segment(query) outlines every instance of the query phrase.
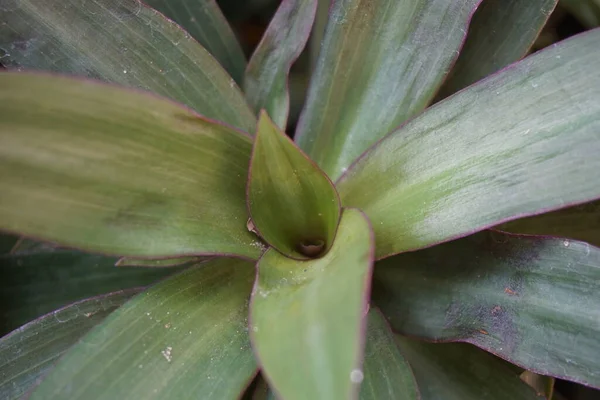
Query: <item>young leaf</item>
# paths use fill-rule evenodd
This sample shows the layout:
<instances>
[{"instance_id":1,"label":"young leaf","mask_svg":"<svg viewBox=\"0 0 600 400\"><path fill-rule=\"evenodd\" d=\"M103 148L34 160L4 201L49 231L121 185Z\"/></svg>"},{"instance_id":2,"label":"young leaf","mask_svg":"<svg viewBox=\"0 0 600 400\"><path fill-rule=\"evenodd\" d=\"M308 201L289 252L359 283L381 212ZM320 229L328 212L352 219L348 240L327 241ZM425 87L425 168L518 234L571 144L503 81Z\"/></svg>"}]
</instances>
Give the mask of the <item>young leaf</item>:
<instances>
[{"instance_id":1,"label":"young leaf","mask_svg":"<svg viewBox=\"0 0 600 400\"><path fill-rule=\"evenodd\" d=\"M208 254L232 254L257 259L262 250L253 235L246 230L245 186L251 150L250 138L228 127L199 117L188 110L163 99L137 92L93 82L61 77L7 72L0 74L0 174L2 178L2 195L0 199L0 228L93 251L132 256L161 257Z\"/></svg>"},{"instance_id":2,"label":"young leaf","mask_svg":"<svg viewBox=\"0 0 600 400\"><path fill-rule=\"evenodd\" d=\"M501 360L471 345L462 343L430 343L422 342L396 335L396 341L402 353L408 361L414 372L421 395L421 400L542 400L544 397L538 397L533 389L519 379L518 375Z\"/></svg>"},{"instance_id":3,"label":"young leaf","mask_svg":"<svg viewBox=\"0 0 600 400\"><path fill-rule=\"evenodd\" d=\"M600 197L600 135L600 68L600 52L596 51L600 40L600 30L594 30L569 39L523 60L433 107L381 141L362 156L337 185L344 206L360 208L370 217L376 234L378 258L401 252L425 247L495 225L504 221L584 202Z\"/></svg>"},{"instance_id":4,"label":"young leaf","mask_svg":"<svg viewBox=\"0 0 600 400\"><path fill-rule=\"evenodd\" d=\"M306 261L298 261L286 257L270 248L257 263L258 274L251 301L251 339L263 372L271 387L280 397L287 399L350 399L357 390L362 374L360 369L364 339L365 319L370 283L372 256L374 244L368 221L359 210L347 209L343 212L338 234L331 250L322 258Z\"/></svg>"},{"instance_id":5,"label":"young leaf","mask_svg":"<svg viewBox=\"0 0 600 400\"><path fill-rule=\"evenodd\" d=\"M408 363L398 348L393 334L380 311L375 308L371 308L368 315L367 333L363 367L364 377L360 391L360 400L378 400L382 399L411 400L421 399L413 373Z\"/></svg>"},{"instance_id":6,"label":"young leaf","mask_svg":"<svg viewBox=\"0 0 600 400\"><path fill-rule=\"evenodd\" d=\"M285 130L289 111L288 75L292 64L300 55L309 37L317 8L318 0L283 0L254 53L246 70L244 82L244 89L247 99L257 115L261 109L265 109L279 127Z\"/></svg>"},{"instance_id":7,"label":"young leaf","mask_svg":"<svg viewBox=\"0 0 600 400\"><path fill-rule=\"evenodd\" d=\"M469 19L480 0L409 0L405 1L391 0L368 2L357 0L340 0L333 2L320 56L309 87L306 105L297 127L296 140L301 148L333 179L338 178L357 156L394 128L423 109L432 98L457 55L465 35Z\"/></svg>"},{"instance_id":8,"label":"young leaf","mask_svg":"<svg viewBox=\"0 0 600 400\"><path fill-rule=\"evenodd\" d=\"M256 373L256 366L250 345L247 330L248 301L254 276L254 266L247 261L219 258L170 278L134 298L109 316L105 321L90 332L64 356L32 395L31 399L127 399L220 399L237 397Z\"/></svg>"},{"instance_id":9,"label":"young leaf","mask_svg":"<svg viewBox=\"0 0 600 400\"><path fill-rule=\"evenodd\" d=\"M249 211L255 228L267 243L286 255L296 258L312 257L327 252L332 245L340 216L339 198L334 186L327 176L299 150L287 136L277 128L264 111L260 115L248 181L247 199Z\"/></svg>"},{"instance_id":10,"label":"young leaf","mask_svg":"<svg viewBox=\"0 0 600 400\"><path fill-rule=\"evenodd\" d=\"M234 33L215 0L145 0L144 3L163 13L167 17L171 19L181 26L209 52L225 69L237 83L241 84L246 63L245 57L241 47Z\"/></svg>"},{"instance_id":11,"label":"young leaf","mask_svg":"<svg viewBox=\"0 0 600 400\"><path fill-rule=\"evenodd\" d=\"M558 0L484 0L476 11L470 24L467 38L456 63L437 96L442 99L478 81L525 56L552 12Z\"/></svg>"},{"instance_id":12,"label":"young leaf","mask_svg":"<svg viewBox=\"0 0 600 400\"><path fill-rule=\"evenodd\" d=\"M62 249L25 254L13 254L0 257L0 334L6 333L49 312L77 301L110 292L153 284L162 279L181 271L179 267L167 269L149 268L114 268L117 258Z\"/></svg>"},{"instance_id":13,"label":"young leaf","mask_svg":"<svg viewBox=\"0 0 600 400\"><path fill-rule=\"evenodd\" d=\"M256 119L236 84L210 54L177 25L138 0L63 0L59 1L37 0L11 0L2 4L2 23L0 27L0 49L8 49L2 57L2 64L9 68L45 70L95 78L125 86L141 88L183 103L207 117L225 122L248 132L253 131Z\"/></svg>"},{"instance_id":14,"label":"young leaf","mask_svg":"<svg viewBox=\"0 0 600 400\"><path fill-rule=\"evenodd\" d=\"M381 309L394 329L399 333L439 341L464 341L472 343L528 370L600 388L600 298L596 295L600 290L600 250L585 243L560 239L510 235L492 231L485 231L469 237L421 251L402 254L376 263L373 286L373 300Z\"/></svg>"},{"instance_id":15,"label":"young leaf","mask_svg":"<svg viewBox=\"0 0 600 400\"><path fill-rule=\"evenodd\" d=\"M494 228L505 232L539 235L549 235L585 241L600 248L600 200L588 203L534 216L515 220L509 222L495 227Z\"/></svg>"},{"instance_id":16,"label":"young leaf","mask_svg":"<svg viewBox=\"0 0 600 400\"><path fill-rule=\"evenodd\" d=\"M43 316L23 326L4 337L0 339L0 398L7 400L19 399L40 378L49 371L60 356L64 353L92 328L98 324L107 316L135 294L139 293L142 289L130 289L126 291L116 292L80 301Z\"/></svg>"}]
</instances>

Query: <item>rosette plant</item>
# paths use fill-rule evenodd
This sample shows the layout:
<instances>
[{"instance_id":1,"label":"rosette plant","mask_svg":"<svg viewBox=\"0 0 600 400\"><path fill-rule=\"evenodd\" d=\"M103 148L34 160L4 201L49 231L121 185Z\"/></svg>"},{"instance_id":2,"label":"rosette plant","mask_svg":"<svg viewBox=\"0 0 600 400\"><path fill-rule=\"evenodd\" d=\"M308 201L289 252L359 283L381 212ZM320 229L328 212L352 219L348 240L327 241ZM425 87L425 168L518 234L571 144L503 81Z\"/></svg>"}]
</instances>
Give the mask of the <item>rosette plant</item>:
<instances>
[{"instance_id":1,"label":"rosette plant","mask_svg":"<svg viewBox=\"0 0 600 400\"><path fill-rule=\"evenodd\" d=\"M249 63L215 3L203 0L1 0L0 46L6 71L0 73L0 226L3 230L2 282L3 330L13 330L0 341L0 390L4 399L215 399L246 398L319 399L532 399L550 396L549 390L536 391L518 377L523 371L600 387L600 202L600 30L589 31L524 58L555 4L554 0L333 0L303 111L292 139L284 134L289 113L288 74L309 38L318 5L316 0L283 0Z\"/></svg>"}]
</instances>

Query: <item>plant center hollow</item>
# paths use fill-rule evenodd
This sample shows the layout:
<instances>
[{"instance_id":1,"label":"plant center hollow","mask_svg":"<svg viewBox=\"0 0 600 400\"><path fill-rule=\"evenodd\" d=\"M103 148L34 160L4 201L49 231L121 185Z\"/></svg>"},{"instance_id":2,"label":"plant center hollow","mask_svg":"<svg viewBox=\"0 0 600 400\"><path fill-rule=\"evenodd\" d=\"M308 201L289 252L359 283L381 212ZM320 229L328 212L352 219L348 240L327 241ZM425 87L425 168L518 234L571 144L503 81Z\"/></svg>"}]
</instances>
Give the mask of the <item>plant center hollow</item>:
<instances>
[{"instance_id":1,"label":"plant center hollow","mask_svg":"<svg viewBox=\"0 0 600 400\"><path fill-rule=\"evenodd\" d=\"M325 242L321 239L307 239L300 242L297 247L297 251L305 256L313 258L319 256L323 251L325 247Z\"/></svg>"}]
</instances>

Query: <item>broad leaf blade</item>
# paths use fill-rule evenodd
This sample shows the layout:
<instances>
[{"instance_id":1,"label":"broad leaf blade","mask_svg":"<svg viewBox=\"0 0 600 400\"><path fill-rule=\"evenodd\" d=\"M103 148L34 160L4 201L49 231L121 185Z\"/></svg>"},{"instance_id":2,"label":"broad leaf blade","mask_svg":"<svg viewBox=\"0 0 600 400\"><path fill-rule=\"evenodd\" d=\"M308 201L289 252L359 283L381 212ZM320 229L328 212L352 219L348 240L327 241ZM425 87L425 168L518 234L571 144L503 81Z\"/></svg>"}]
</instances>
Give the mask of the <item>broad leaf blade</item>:
<instances>
[{"instance_id":1,"label":"broad leaf blade","mask_svg":"<svg viewBox=\"0 0 600 400\"><path fill-rule=\"evenodd\" d=\"M186 104L207 117L225 122L249 132L254 129L255 119L241 92L234 82L210 54L178 26L138 0L65 0L59 1L37 0L10 0L4 7L0 29L0 48L6 51L1 63L10 68L46 70L94 78L127 86L141 88Z\"/></svg>"},{"instance_id":2,"label":"broad leaf blade","mask_svg":"<svg viewBox=\"0 0 600 400\"><path fill-rule=\"evenodd\" d=\"M155 268L170 267L187 266L200 263L211 258L212 257L184 257L178 258L156 259L145 259L126 257L121 257L115 264L116 266L123 267L157 267Z\"/></svg>"},{"instance_id":3,"label":"broad leaf blade","mask_svg":"<svg viewBox=\"0 0 600 400\"><path fill-rule=\"evenodd\" d=\"M181 270L181 268L160 269L156 268L116 268L114 265L118 258L66 250L58 250L27 254L8 255L0 257L0 310L0 333L6 333L30 321L54 310L80 300L110 292L153 284L160 280Z\"/></svg>"},{"instance_id":4,"label":"broad leaf blade","mask_svg":"<svg viewBox=\"0 0 600 400\"><path fill-rule=\"evenodd\" d=\"M326 252L332 245L340 216L340 205L338 195L333 184L323 172L295 146L293 142L273 124L265 112L261 112L257 136L255 140L248 182L248 207L254 226L266 242L284 254L297 258L305 258L309 255L306 250L306 246L313 246L319 253Z\"/></svg>"},{"instance_id":5,"label":"broad leaf blade","mask_svg":"<svg viewBox=\"0 0 600 400\"><path fill-rule=\"evenodd\" d=\"M281 4L269 25L260 43L254 52L246 71L244 82L244 91L249 102L257 115L262 108L266 110L276 124L282 129L286 129L290 102L288 88L288 77L291 66L300 55L309 37L315 16L318 0L284 0Z\"/></svg>"},{"instance_id":6,"label":"broad leaf blade","mask_svg":"<svg viewBox=\"0 0 600 400\"><path fill-rule=\"evenodd\" d=\"M232 129L202 118L168 101L140 93L89 81L21 73L0 73L0 174L3 186L0 201L0 227L9 230L75 247L112 254L155 257L223 253L258 258L260 246L246 229L245 185L251 149L250 138Z\"/></svg>"},{"instance_id":7,"label":"broad leaf blade","mask_svg":"<svg viewBox=\"0 0 600 400\"><path fill-rule=\"evenodd\" d=\"M32 395L30 399L126 399L130 398L151 399L220 399L237 397L257 371L248 337L247 326L248 298L250 294L254 273L253 265L246 261L222 258L188 270L157 285L136 297L109 316L103 323L95 328L65 355Z\"/></svg>"},{"instance_id":8,"label":"broad leaf blade","mask_svg":"<svg viewBox=\"0 0 600 400\"><path fill-rule=\"evenodd\" d=\"M479 0L460 0L456 1L438 0L383 0L376 3L357 0L339 0L332 4L321 52L309 89L306 106L297 127L296 140L301 148L335 181L358 155L398 125L421 111L433 97L456 56L464 38L469 19Z\"/></svg>"},{"instance_id":9,"label":"broad leaf blade","mask_svg":"<svg viewBox=\"0 0 600 400\"><path fill-rule=\"evenodd\" d=\"M437 96L442 99L478 81L525 56L552 12L558 0L484 0L476 11L470 24L467 38L456 63Z\"/></svg>"},{"instance_id":10,"label":"broad leaf blade","mask_svg":"<svg viewBox=\"0 0 600 400\"><path fill-rule=\"evenodd\" d=\"M450 343L438 344L421 342L396 335L397 343L413 370L421 393L422 400L533 400L541 400L530 387L520 380L518 376L499 359L468 344L460 343Z\"/></svg>"},{"instance_id":11,"label":"broad leaf blade","mask_svg":"<svg viewBox=\"0 0 600 400\"><path fill-rule=\"evenodd\" d=\"M337 186L344 206L360 208L370 217L376 234L378 258L405 251L425 247L495 225L504 221L584 202L600 197L600 69L596 68L600 61L600 52L596 51L600 40L600 29L567 40L527 58L440 103L384 139L366 153L339 182Z\"/></svg>"},{"instance_id":12,"label":"broad leaf blade","mask_svg":"<svg viewBox=\"0 0 600 400\"><path fill-rule=\"evenodd\" d=\"M298 261L285 257L273 249L268 250L258 262L258 275L251 302L251 335L253 344L263 372L271 387L281 397L287 399L350 399L358 388L364 338L366 304L370 285L371 256L374 244L368 222L360 211L347 209L343 213L338 234L332 248L324 257L307 261Z\"/></svg>"},{"instance_id":13,"label":"broad leaf blade","mask_svg":"<svg viewBox=\"0 0 600 400\"><path fill-rule=\"evenodd\" d=\"M600 299L597 294L600 290L600 250L585 243L561 239L520 236L485 231L472 236L424 250L400 255L379 262L375 269L373 288L373 300L382 310L395 330L406 335L441 341L467 341L534 372L570 380L597 387L600 382Z\"/></svg>"},{"instance_id":14,"label":"broad leaf blade","mask_svg":"<svg viewBox=\"0 0 600 400\"><path fill-rule=\"evenodd\" d=\"M363 367L364 377L361 387L359 399L364 400L394 399L399 400L412 400L421 399L413 373L408 363L398 348L393 334L383 316L378 309L371 308L368 317L367 333Z\"/></svg>"},{"instance_id":15,"label":"broad leaf blade","mask_svg":"<svg viewBox=\"0 0 600 400\"><path fill-rule=\"evenodd\" d=\"M238 84L242 82L246 61L241 47L234 33L215 0L144 0L145 4L161 12L181 26L208 51L227 71Z\"/></svg>"},{"instance_id":16,"label":"broad leaf blade","mask_svg":"<svg viewBox=\"0 0 600 400\"><path fill-rule=\"evenodd\" d=\"M496 227L495 228L506 232L539 235L549 235L568 238L585 241L593 245L600 247L600 201L595 201L577 206L565 208L560 210L530 217L514 220Z\"/></svg>"},{"instance_id":17,"label":"broad leaf blade","mask_svg":"<svg viewBox=\"0 0 600 400\"><path fill-rule=\"evenodd\" d=\"M0 339L0 397L5 400L18 399L46 373L50 370L59 357L64 353L92 328L98 324L107 316L135 294L139 293L142 289L131 289L126 291L107 294L75 303L41 317L29 323Z\"/></svg>"}]
</instances>

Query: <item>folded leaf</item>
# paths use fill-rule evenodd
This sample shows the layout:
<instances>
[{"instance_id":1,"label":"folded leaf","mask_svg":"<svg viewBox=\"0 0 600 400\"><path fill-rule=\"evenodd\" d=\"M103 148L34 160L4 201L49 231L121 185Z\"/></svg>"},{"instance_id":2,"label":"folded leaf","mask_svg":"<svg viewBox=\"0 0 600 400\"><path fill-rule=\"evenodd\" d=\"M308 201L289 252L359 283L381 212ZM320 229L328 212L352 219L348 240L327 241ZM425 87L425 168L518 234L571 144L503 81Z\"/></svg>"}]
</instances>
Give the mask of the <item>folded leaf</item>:
<instances>
[{"instance_id":1,"label":"folded leaf","mask_svg":"<svg viewBox=\"0 0 600 400\"><path fill-rule=\"evenodd\" d=\"M112 86L68 78L20 73L0 73L0 175L2 179L2 195L0 199L0 228L93 251L132 256L162 257L207 254L233 254L258 259L261 249L254 236L246 230L245 185L251 149L250 138L230 128L202 118L166 100Z\"/></svg>"},{"instance_id":2,"label":"folded leaf","mask_svg":"<svg viewBox=\"0 0 600 400\"><path fill-rule=\"evenodd\" d=\"M467 38L456 63L437 96L442 99L478 81L525 56L552 12L558 0L484 0L476 11L470 24Z\"/></svg>"},{"instance_id":3,"label":"folded leaf","mask_svg":"<svg viewBox=\"0 0 600 400\"><path fill-rule=\"evenodd\" d=\"M513 219L592 200L600 197L600 72L600 52L596 51L600 40L600 30L594 30L569 39L527 58L438 104L387 137L365 153L337 185L344 206L360 208L369 216L375 230L378 258L405 251L421 248L462 236Z\"/></svg>"},{"instance_id":4,"label":"folded leaf","mask_svg":"<svg viewBox=\"0 0 600 400\"><path fill-rule=\"evenodd\" d=\"M217 399L236 398L256 373L256 366L248 338L247 325L248 302L254 275L253 265L247 261L220 258L184 272L161 283L134 298L109 316L104 322L85 335L79 343L69 350L32 395L30 399L134 399Z\"/></svg>"},{"instance_id":5,"label":"folded leaf","mask_svg":"<svg viewBox=\"0 0 600 400\"><path fill-rule=\"evenodd\" d=\"M126 291L112 293L80 301L43 316L29 323L0 339L0 397L5 400L19 399L40 378L51 369L60 356L64 353L92 328L98 324L108 315L135 294L139 293L142 289L130 289Z\"/></svg>"},{"instance_id":6,"label":"folded leaf","mask_svg":"<svg viewBox=\"0 0 600 400\"><path fill-rule=\"evenodd\" d=\"M153 284L166 277L181 271L179 267L166 269L158 268L116 268L114 265L118 258L67 250L58 250L14 255L0 256L0 334L7 333L30 321L54 310L80 300L110 292Z\"/></svg>"},{"instance_id":7,"label":"folded leaf","mask_svg":"<svg viewBox=\"0 0 600 400\"><path fill-rule=\"evenodd\" d=\"M447 343L439 344L420 342L397 335L396 339L399 347L413 369L421 395L421 400L530 400L543 399L536 395L535 391L519 379L517 375L499 359L468 344L460 343Z\"/></svg>"},{"instance_id":8,"label":"folded leaf","mask_svg":"<svg viewBox=\"0 0 600 400\"><path fill-rule=\"evenodd\" d=\"M313 162L304 155L284 133L280 131L263 111L259 119L258 132L255 140L248 182L248 192L247 201L253 224L251 229L255 229L266 242L284 254L299 259L316 256L329 250L335 236L340 215L339 197L332 182Z\"/></svg>"},{"instance_id":9,"label":"folded leaf","mask_svg":"<svg viewBox=\"0 0 600 400\"><path fill-rule=\"evenodd\" d=\"M368 315L367 333L363 367L364 375L359 398L363 400L378 400L382 399L411 400L421 399L413 373L408 363L398 348L393 334L383 316L378 309L371 308Z\"/></svg>"},{"instance_id":10,"label":"folded leaf","mask_svg":"<svg viewBox=\"0 0 600 400\"><path fill-rule=\"evenodd\" d=\"M241 47L234 33L215 0L145 0L144 3L160 12L181 26L209 52L227 71L236 82L241 83L246 63L245 57Z\"/></svg>"},{"instance_id":11,"label":"folded leaf","mask_svg":"<svg viewBox=\"0 0 600 400\"><path fill-rule=\"evenodd\" d=\"M288 118L290 101L288 89L288 77L291 66L300 55L305 46L310 34L316 11L318 0L284 0L281 4L270 23L260 43L255 50L246 71L244 81L244 89L246 97L257 115L264 108L272 118L276 125L285 130Z\"/></svg>"},{"instance_id":12,"label":"folded leaf","mask_svg":"<svg viewBox=\"0 0 600 400\"><path fill-rule=\"evenodd\" d=\"M373 300L381 309L394 329L401 334L439 341L464 341L472 343L509 361L537 373L566 379L600 388L600 298L596 295L600 290L600 249L581 242L558 239L510 235L492 231L484 232L425 250L398 255L376 264L373 287Z\"/></svg>"},{"instance_id":13,"label":"folded leaf","mask_svg":"<svg viewBox=\"0 0 600 400\"><path fill-rule=\"evenodd\" d=\"M514 220L494 228L507 232L540 235L549 235L568 238L585 241L593 245L600 247L600 201L592 202L530 217Z\"/></svg>"},{"instance_id":14,"label":"folded leaf","mask_svg":"<svg viewBox=\"0 0 600 400\"><path fill-rule=\"evenodd\" d=\"M464 38L469 20L479 0L460 0L456 1L438 0L381 0L376 3L357 0L339 0L333 2L319 58L309 88L306 105L297 127L296 140L301 148L334 180L340 176L356 157L395 127L421 111L433 97L456 56Z\"/></svg>"},{"instance_id":15,"label":"folded leaf","mask_svg":"<svg viewBox=\"0 0 600 400\"><path fill-rule=\"evenodd\" d=\"M254 129L255 119L240 90L215 59L186 32L154 10L138 0L16 0L3 4L2 23L0 27L0 49L7 49L2 58L2 64L10 68L45 70L89 77L128 86L141 88L186 104L207 117L222 121L249 132Z\"/></svg>"},{"instance_id":16,"label":"folded leaf","mask_svg":"<svg viewBox=\"0 0 600 400\"><path fill-rule=\"evenodd\" d=\"M332 248L324 257L308 261L298 261L285 257L273 249L269 249L258 262L258 275L251 301L251 334L252 342L263 372L271 388L282 398L291 400L300 399L348 399L353 397L362 378L361 366L364 337L366 304L370 285L371 257L374 245L367 220L360 211L348 209L343 213L338 234Z\"/></svg>"}]
</instances>

